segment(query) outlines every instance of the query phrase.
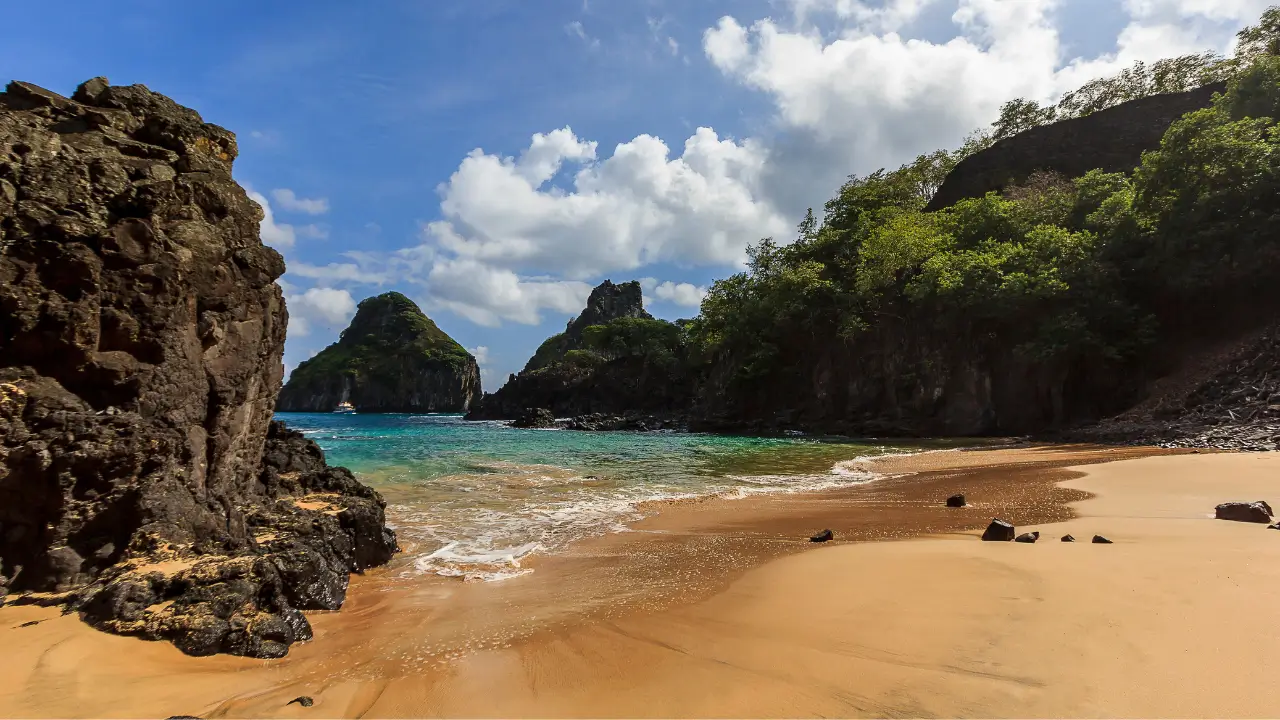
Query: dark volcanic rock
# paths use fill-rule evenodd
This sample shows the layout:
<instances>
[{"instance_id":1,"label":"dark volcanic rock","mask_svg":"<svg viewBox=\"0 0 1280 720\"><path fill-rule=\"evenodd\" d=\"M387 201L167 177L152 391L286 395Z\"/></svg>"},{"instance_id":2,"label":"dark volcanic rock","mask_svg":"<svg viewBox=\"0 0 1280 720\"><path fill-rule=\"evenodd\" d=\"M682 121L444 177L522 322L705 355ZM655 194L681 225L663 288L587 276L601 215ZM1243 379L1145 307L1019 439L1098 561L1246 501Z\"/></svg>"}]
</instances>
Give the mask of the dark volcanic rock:
<instances>
[{"instance_id":1,"label":"dark volcanic rock","mask_svg":"<svg viewBox=\"0 0 1280 720\"><path fill-rule=\"evenodd\" d=\"M512 422L512 427L521 428L547 428L555 426L555 416L550 410L543 408L529 408L521 416Z\"/></svg>"},{"instance_id":2,"label":"dark volcanic rock","mask_svg":"<svg viewBox=\"0 0 1280 720\"><path fill-rule=\"evenodd\" d=\"M563 358L567 351L583 348L583 332L587 327L604 324L620 318L635 318L652 319L651 315L644 309L642 288L637 280L616 284L606 280L590 292L585 309L575 318L569 321L564 332L545 341L525 365L524 372L537 370Z\"/></svg>"},{"instance_id":3,"label":"dark volcanic rock","mask_svg":"<svg viewBox=\"0 0 1280 720\"><path fill-rule=\"evenodd\" d=\"M1230 502L1219 504L1215 509L1215 518L1225 520L1244 522L1265 523L1271 522L1272 513L1269 505L1261 501L1249 503L1241 502Z\"/></svg>"},{"instance_id":4,"label":"dark volcanic rock","mask_svg":"<svg viewBox=\"0 0 1280 720\"><path fill-rule=\"evenodd\" d=\"M348 574L385 561L395 549L380 497L341 468L328 467L315 444L270 422L280 384L287 313L277 279L284 270L283 259L258 239L263 212L231 177L237 150L234 135L143 86L113 87L98 78L79 87L74 101L25 83L11 83L0 97L0 576L16 601L67 605L100 630L172 641L186 652L278 657L312 632L300 609L337 607L343 600ZM302 496L330 512L299 506Z\"/></svg>"},{"instance_id":5,"label":"dark volcanic rock","mask_svg":"<svg viewBox=\"0 0 1280 720\"><path fill-rule=\"evenodd\" d=\"M966 500L964 494L957 494L947 498L946 502L946 506L952 508L961 508L966 506Z\"/></svg>"},{"instance_id":6,"label":"dark volcanic rock","mask_svg":"<svg viewBox=\"0 0 1280 720\"><path fill-rule=\"evenodd\" d=\"M593 290L583 312L568 323L565 331L545 340L519 374L513 374L497 392L485 394L467 415L467 420L513 420L530 407L546 407L559 417L575 417L581 421L568 426L573 429L655 429L657 425L684 427L696 390L696 380L682 361L652 362L650 358L584 351L584 331L589 327L626 319L654 320L643 308L642 289L637 281L616 284L606 281ZM612 417L624 418L616 428Z\"/></svg>"},{"instance_id":7,"label":"dark volcanic rock","mask_svg":"<svg viewBox=\"0 0 1280 720\"><path fill-rule=\"evenodd\" d=\"M1039 539L1040 533L1036 530L1035 532L1025 533L1019 535L1015 538L1015 542L1024 543L1034 543Z\"/></svg>"},{"instance_id":8,"label":"dark volcanic rock","mask_svg":"<svg viewBox=\"0 0 1280 720\"><path fill-rule=\"evenodd\" d=\"M1062 536L1061 541L1064 542L1074 542L1075 540L1073 536L1069 534Z\"/></svg>"},{"instance_id":9,"label":"dark volcanic rock","mask_svg":"<svg viewBox=\"0 0 1280 720\"><path fill-rule=\"evenodd\" d=\"M1014 540L1016 532L1014 526L1006 521L994 518L984 532L981 539L984 541L1010 541Z\"/></svg>"},{"instance_id":10,"label":"dark volcanic rock","mask_svg":"<svg viewBox=\"0 0 1280 720\"><path fill-rule=\"evenodd\" d=\"M1167 128L1184 114L1209 106L1214 93L1225 90L1225 84L1218 83L1185 92L1156 95L1137 99L1085 116L1030 129L1003 140L961 161L948 175L926 207L926 211L934 211L951 206L962 199L980 197L991 191L998 192L1026 180L1036 171L1047 171L1070 177L1079 177L1094 169L1110 172L1130 172L1142 163L1142 152L1158 148Z\"/></svg>"},{"instance_id":11,"label":"dark volcanic rock","mask_svg":"<svg viewBox=\"0 0 1280 720\"><path fill-rule=\"evenodd\" d=\"M362 300L350 325L336 342L301 364L293 372L280 394L276 406L279 411L330 412L341 402L350 402L358 412L467 412L482 393L477 359L439 328L409 299L396 291Z\"/></svg>"},{"instance_id":12,"label":"dark volcanic rock","mask_svg":"<svg viewBox=\"0 0 1280 720\"><path fill-rule=\"evenodd\" d=\"M312 707L314 704L314 700L309 696L300 696L286 704L291 705L296 703L303 707Z\"/></svg>"},{"instance_id":13,"label":"dark volcanic rock","mask_svg":"<svg viewBox=\"0 0 1280 720\"><path fill-rule=\"evenodd\" d=\"M1097 544L1113 544L1111 540L1101 535L1094 535L1092 539L1092 543Z\"/></svg>"},{"instance_id":14,"label":"dark volcanic rock","mask_svg":"<svg viewBox=\"0 0 1280 720\"><path fill-rule=\"evenodd\" d=\"M834 536L832 530L828 529L825 529L810 537L810 541L817 543L826 542L832 540Z\"/></svg>"}]
</instances>

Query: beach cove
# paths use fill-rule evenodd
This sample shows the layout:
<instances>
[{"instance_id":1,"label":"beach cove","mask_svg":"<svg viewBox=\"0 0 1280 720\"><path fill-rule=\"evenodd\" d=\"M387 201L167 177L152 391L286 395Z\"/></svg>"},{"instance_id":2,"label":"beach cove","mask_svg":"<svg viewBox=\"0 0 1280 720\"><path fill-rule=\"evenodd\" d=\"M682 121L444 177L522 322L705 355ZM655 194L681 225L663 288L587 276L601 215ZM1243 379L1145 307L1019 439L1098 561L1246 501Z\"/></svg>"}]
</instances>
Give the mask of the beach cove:
<instances>
[{"instance_id":1,"label":"beach cove","mask_svg":"<svg viewBox=\"0 0 1280 720\"><path fill-rule=\"evenodd\" d=\"M423 576L406 589L397 562L354 579L347 605L337 613L308 613L317 637L276 662L232 657L188 658L170 645L105 635L51 608L0 607L0 640L7 649L0 678L0 714L12 717L201 717L614 716L1146 716L1266 716L1270 701L1251 691L1276 675L1276 662L1266 653L1269 611L1280 598L1279 546L1264 526L1212 520L1215 503L1269 498L1278 464L1274 454L1170 453L1150 449L1040 446L902 455L860 462L883 477L873 482L819 492L669 502L628 531L589 538L533 562L534 573L498 583ZM978 542L977 534L992 514L1044 533L1036 545ZM949 517L941 501L957 488L969 494L971 506ZM837 543L814 547L805 537L819 525L835 530ZM1088 544L1094 532L1110 536L1115 545ZM288 702L303 694L315 700L309 709ZM1067 532L1084 542L1057 542Z\"/></svg>"}]
</instances>

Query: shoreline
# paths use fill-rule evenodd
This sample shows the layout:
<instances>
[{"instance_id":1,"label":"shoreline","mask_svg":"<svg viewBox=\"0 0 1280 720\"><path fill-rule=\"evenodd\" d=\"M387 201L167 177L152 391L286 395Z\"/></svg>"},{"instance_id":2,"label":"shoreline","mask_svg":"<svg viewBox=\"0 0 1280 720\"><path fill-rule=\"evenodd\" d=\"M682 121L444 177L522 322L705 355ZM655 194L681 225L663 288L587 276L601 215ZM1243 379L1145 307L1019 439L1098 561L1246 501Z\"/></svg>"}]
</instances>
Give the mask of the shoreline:
<instances>
[{"instance_id":1,"label":"shoreline","mask_svg":"<svg viewBox=\"0 0 1280 720\"><path fill-rule=\"evenodd\" d=\"M626 532L581 541L564 554L537 559L533 575L498 583L465 583L447 579L407 584L394 577L394 568L354 578L347 606L334 613L309 613L317 637L282 660L266 662L233 657L187 658L170 646L101 634L48 608L0 607L0 640L13 648L0 681L0 714L11 716L261 716L422 715L635 715L811 714L802 704L787 713L753 711L750 706L700 707L672 704L667 711L603 704L547 706L558 694L541 691L515 705L498 705L476 682L475 672L519 682L531 672L561 682L571 677L536 658L563 652L570 638L590 637L595 655L613 657L634 652L633 640L615 636L602 647L598 635L613 627L667 623L709 603L720 603L750 578L834 552L885 553L881 548L952 542L989 548L1004 544L974 543L971 536L997 512L1023 525L1072 520L1073 504L1089 498L1088 488L1062 479L1079 473L1067 468L1119 459L1185 455L1152 449L1041 446L1015 449L941 451L922 464L919 455L892 456L876 461L878 470L916 473L818 494L772 494L669 505ZM58 685L74 690L66 698L50 697L47 680L63 653L82 663L125 654L131 669L101 667L82 676L64 668ZM966 491L975 506L959 512L940 507L944 490ZM814 547L807 535L839 520L835 542ZM303 694L316 697L319 715L284 703ZM71 704L77 689L116 687ZM797 588L799 608L815 602ZM1003 488L1004 496L983 498L988 488ZM13 627L29 620L42 621L36 627ZM1242 457L1210 453L1196 458ZM856 542L900 538L899 542Z\"/></svg>"}]
</instances>

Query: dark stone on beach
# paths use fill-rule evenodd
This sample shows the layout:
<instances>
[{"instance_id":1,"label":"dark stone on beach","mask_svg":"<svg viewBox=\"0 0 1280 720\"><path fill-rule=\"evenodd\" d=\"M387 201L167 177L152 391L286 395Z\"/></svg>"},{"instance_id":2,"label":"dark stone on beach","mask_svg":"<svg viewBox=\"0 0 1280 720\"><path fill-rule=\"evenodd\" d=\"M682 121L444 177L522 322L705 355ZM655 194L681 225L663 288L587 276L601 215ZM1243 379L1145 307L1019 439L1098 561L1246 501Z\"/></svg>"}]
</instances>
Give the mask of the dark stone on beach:
<instances>
[{"instance_id":1,"label":"dark stone on beach","mask_svg":"<svg viewBox=\"0 0 1280 720\"><path fill-rule=\"evenodd\" d=\"M551 411L545 408L529 408L518 418L511 423L512 427L519 428L547 428L555 426L555 416Z\"/></svg>"},{"instance_id":2,"label":"dark stone on beach","mask_svg":"<svg viewBox=\"0 0 1280 720\"><path fill-rule=\"evenodd\" d=\"M180 716L171 716L165 720L203 720L197 716L178 715Z\"/></svg>"},{"instance_id":3,"label":"dark stone on beach","mask_svg":"<svg viewBox=\"0 0 1280 720\"><path fill-rule=\"evenodd\" d=\"M304 707L312 707L314 704L313 698L309 696L300 696L287 703L288 706L296 703Z\"/></svg>"},{"instance_id":4,"label":"dark stone on beach","mask_svg":"<svg viewBox=\"0 0 1280 720\"><path fill-rule=\"evenodd\" d=\"M16 627L21 628L31 627L40 624L41 621L31 621L25 622Z\"/></svg>"},{"instance_id":5,"label":"dark stone on beach","mask_svg":"<svg viewBox=\"0 0 1280 720\"><path fill-rule=\"evenodd\" d=\"M258 235L264 211L232 177L237 150L235 135L141 85L118 87L98 77L81 85L72 99L17 81L0 93L0 582L13 604L60 605L102 631L169 641L190 654L224 653L280 658L292 643L312 637L302 609L336 609L344 599L349 574L387 561L395 550L394 535L385 527L383 499L344 469L328 466L317 444L271 420L283 373L282 357L288 314L279 284L285 262Z\"/></svg>"},{"instance_id":6,"label":"dark stone on beach","mask_svg":"<svg viewBox=\"0 0 1280 720\"><path fill-rule=\"evenodd\" d=\"M1279 522L1269 525L1268 524L1268 529L1276 529L1280 530L1280 522Z\"/></svg>"},{"instance_id":7,"label":"dark stone on beach","mask_svg":"<svg viewBox=\"0 0 1280 720\"><path fill-rule=\"evenodd\" d=\"M826 529L810 537L810 542L826 542L832 540L834 536L833 531L829 529Z\"/></svg>"},{"instance_id":8,"label":"dark stone on beach","mask_svg":"<svg viewBox=\"0 0 1280 720\"><path fill-rule=\"evenodd\" d=\"M1064 542L1074 542L1075 540L1073 536L1069 534L1062 536L1061 541Z\"/></svg>"},{"instance_id":9,"label":"dark stone on beach","mask_svg":"<svg viewBox=\"0 0 1280 720\"><path fill-rule=\"evenodd\" d=\"M966 497L962 494L957 494L947 498L946 502L946 506L950 508L961 508L966 506Z\"/></svg>"},{"instance_id":10,"label":"dark stone on beach","mask_svg":"<svg viewBox=\"0 0 1280 720\"><path fill-rule=\"evenodd\" d=\"M1015 538L1015 542L1024 543L1035 543L1039 538L1040 534L1037 530L1033 532L1020 534Z\"/></svg>"},{"instance_id":11,"label":"dark stone on beach","mask_svg":"<svg viewBox=\"0 0 1280 720\"><path fill-rule=\"evenodd\" d=\"M1231 502L1219 504L1215 509L1215 518L1224 520L1244 522L1267 523L1271 522L1272 511L1269 505L1262 500L1250 503L1240 502Z\"/></svg>"},{"instance_id":12,"label":"dark stone on beach","mask_svg":"<svg viewBox=\"0 0 1280 720\"><path fill-rule=\"evenodd\" d=\"M1094 535L1092 539L1092 543L1097 544L1113 544L1111 540L1101 535Z\"/></svg>"},{"instance_id":13,"label":"dark stone on beach","mask_svg":"<svg viewBox=\"0 0 1280 720\"><path fill-rule=\"evenodd\" d=\"M1008 522L1000 519L993 519L982 535L982 541L1010 541L1014 540L1016 533L1015 526Z\"/></svg>"}]
</instances>

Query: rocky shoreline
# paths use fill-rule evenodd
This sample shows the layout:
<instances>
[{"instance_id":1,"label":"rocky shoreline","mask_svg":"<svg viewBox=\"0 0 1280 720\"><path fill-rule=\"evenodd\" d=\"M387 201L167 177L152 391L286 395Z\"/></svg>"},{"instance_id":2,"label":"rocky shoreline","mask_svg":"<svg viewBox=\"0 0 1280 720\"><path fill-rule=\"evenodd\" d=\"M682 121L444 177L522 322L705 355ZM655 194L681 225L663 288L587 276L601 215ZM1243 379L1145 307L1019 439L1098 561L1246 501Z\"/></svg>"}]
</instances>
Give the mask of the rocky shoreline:
<instances>
[{"instance_id":1,"label":"rocky shoreline","mask_svg":"<svg viewBox=\"0 0 1280 720\"><path fill-rule=\"evenodd\" d=\"M285 262L258 235L264 212L231 177L237 146L233 134L144 86L113 87L102 77L80 84L71 99L26 83L12 82L0 96L0 597L17 604L59 605L104 631L169 641L187 653L279 657L312 632L302 610L339 608L351 573L387 562L396 550L395 535L386 527L383 499L345 469L327 466L319 446L271 420L283 374L282 356L288 316L279 284Z\"/></svg>"}]
</instances>

